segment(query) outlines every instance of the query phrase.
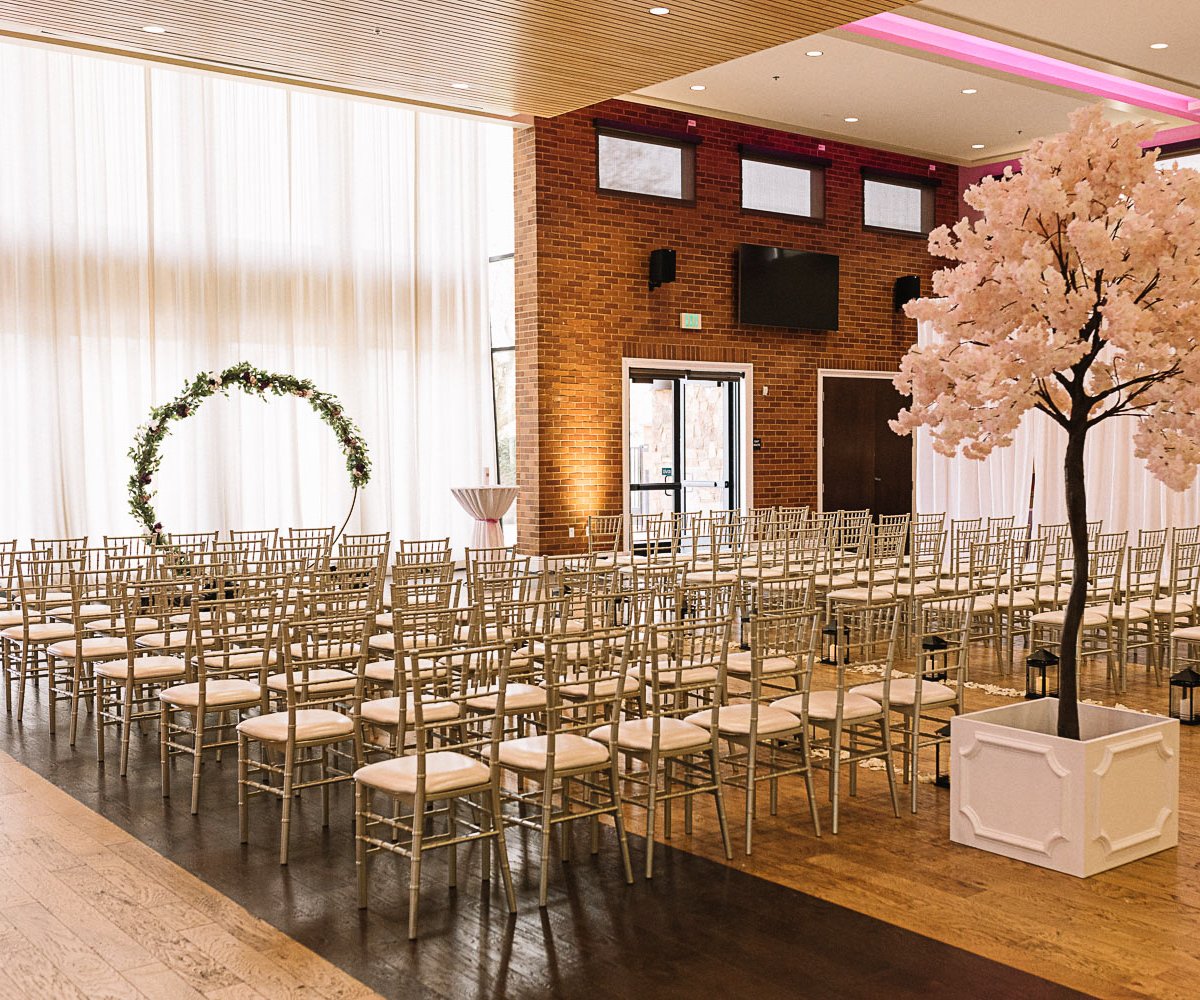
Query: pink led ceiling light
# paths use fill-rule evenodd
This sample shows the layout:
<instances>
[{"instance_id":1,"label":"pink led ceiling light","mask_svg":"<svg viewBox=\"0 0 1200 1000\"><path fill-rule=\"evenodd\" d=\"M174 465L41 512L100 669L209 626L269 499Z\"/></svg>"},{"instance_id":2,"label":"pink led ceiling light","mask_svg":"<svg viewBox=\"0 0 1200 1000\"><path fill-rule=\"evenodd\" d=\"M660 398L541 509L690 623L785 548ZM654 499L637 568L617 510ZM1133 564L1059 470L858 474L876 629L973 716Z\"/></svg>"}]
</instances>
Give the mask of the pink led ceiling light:
<instances>
[{"instance_id":1,"label":"pink led ceiling light","mask_svg":"<svg viewBox=\"0 0 1200 1000\"><path fill-rule=\"evenodd\" d=\"M841 30L987 68L1163 113L1200 123L1200 100L1189 96L944 27L888 13L881 13L844 26ZM1160 134L1154 143L1178 140L1166 137L1186 130L1177 128Z\"/></svg>"}]
</instances>

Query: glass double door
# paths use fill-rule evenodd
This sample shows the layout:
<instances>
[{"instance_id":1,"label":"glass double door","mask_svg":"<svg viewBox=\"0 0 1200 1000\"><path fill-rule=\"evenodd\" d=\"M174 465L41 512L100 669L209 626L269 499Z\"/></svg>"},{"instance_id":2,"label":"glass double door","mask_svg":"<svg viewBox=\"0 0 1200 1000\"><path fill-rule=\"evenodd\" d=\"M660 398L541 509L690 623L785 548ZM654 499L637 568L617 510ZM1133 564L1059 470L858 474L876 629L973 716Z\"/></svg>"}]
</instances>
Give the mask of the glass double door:
<instances>
[{"instance_id":1,"label":"glass double door","mask_svg":"<svg viewBox=\"0 0 1200 1000\"><path fill-rule=\"evenodd\" d=\"M699 512L737 508L739 501L739 398L742 377L735 375L663 371L634 371L630 373L628 418L630 515L670 512Z\"/></svg>"}]
</instances>

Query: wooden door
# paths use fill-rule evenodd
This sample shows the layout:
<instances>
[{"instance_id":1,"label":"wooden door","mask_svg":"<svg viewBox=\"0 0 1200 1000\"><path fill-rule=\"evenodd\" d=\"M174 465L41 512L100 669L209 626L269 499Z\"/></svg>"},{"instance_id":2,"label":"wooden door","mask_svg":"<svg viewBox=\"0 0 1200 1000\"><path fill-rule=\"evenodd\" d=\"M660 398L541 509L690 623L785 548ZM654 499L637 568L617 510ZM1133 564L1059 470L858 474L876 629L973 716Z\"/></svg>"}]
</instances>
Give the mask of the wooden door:
<instances>
[{"instance_id":1,"label":"wooden door","mask_svg":"<svg viewBox=\"0 0 1200 1000\"><path fill-rule=\"evenodd\" d=\"M908 401L895 390L890 378L828 376L823 379L823 443L822 450L823 510L869 508L874 515L911 513L912 491L912 437L896 435L887 424Z\"/></svg>"}]
</instances>

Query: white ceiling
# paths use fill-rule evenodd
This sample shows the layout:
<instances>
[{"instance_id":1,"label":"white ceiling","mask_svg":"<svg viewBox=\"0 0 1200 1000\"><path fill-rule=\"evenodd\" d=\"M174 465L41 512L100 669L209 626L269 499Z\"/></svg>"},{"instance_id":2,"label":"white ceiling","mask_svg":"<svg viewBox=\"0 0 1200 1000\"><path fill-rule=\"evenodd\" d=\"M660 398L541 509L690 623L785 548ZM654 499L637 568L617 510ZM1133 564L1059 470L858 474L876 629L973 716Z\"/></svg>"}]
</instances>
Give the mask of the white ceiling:
<instances>
[{"instance_id":1,"label":"white ceiling","mask_svg":"<svg viewBox=\"0 0 1200 1000\"><path fill-rule=\"evenodd\" d=\"M835 30L784 44L638 91L634 99L779 126L789 129L966 164L995 162L1023 152L1032 138L1064 129L1069 111L1097 100L1091 96ZM904 9L902 14L1200 97L1200 24L1196 0L1048 0L928 0ZM1109 101L1110 117L1153 121L1162 129L1193 123ZM1150 50L1150 42L1168 42L1167 50ZM806 50L822 50L819 58L806 57ZM693 83L705 86L703 93L690 90ZM844 123L844 117L858 117L857 124Z\"/></svg>"}]
</instances>

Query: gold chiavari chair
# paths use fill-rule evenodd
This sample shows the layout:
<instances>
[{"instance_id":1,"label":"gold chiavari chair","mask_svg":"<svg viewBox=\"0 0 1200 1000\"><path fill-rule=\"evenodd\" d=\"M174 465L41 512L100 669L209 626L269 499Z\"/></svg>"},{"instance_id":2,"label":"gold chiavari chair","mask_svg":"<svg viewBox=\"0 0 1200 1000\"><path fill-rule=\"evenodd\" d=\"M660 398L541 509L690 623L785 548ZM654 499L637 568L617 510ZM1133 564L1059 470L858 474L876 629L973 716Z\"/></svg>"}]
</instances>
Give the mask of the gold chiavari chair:
<instances>
[{"instance_id":1,"label":"gold chiavari chair","mask_svg":"<svg viewBox=\"0 0 1200 1000\"><path fill-rule=\"evenodd\" d=\"M1159 594L1164 559L1165 531L1150 533L1151 539L1162 534L1164 541L1129 547L1125 559L1125 577L1118 601L1114 602L1111 612L1112 619L1117 630L1117 649L1118 693L1126 690L1127 666L1136 650L1146 650L1146 672L1154 670L1156 682L1161 684L1161 664L1158 655L1154 617L1150 609Z\"/></svg>"},{"instance_id":2,"label":"gold chiavari chair","mask_svg":"<svg viewBox=\"0 0 1200 1000\"><path fill-rule=\"evenodd\" d=\"M840 605L833 627L842 646L829 664L835 675L834 687L810 691L808 699L808 722L815 734L810 743L813 766L830 770L831 832L838 834L840 818L841 769L844 764L850 767L850 795L857 792L857 767L869 760L882 760L887 777L894 813L899 818L890 717L890 696L901 609L899 602L891 604ZM882 679L874 684L852 688L847 671L878 673Z\"/></svg>"},{"instance_id":3,"label":"gold chiavari chair","mask_svg":"<svg viewBox=\"0 0 1200 1000\"><path fill-rule=\"evenodd\" d=\"M127 775L130 741L133 728L148 719L159 719L161 715L159 696L162 687L184 679L187 673L188 644L186 630L181 634L172 628L172 617L178 615L180 606L190 607L199 585L198 579L190 584L190 591L182 590L178 581L156 578L148 566L143 565L140 572L122 575L121 582L114 586L113 616L90 624L93 629L101 627L108 638L124 647L124 657L102 660L94 664L97 763L105 763L106 729L117 727L120 741L120 775ZM151 652L137 643L139 636L154 631L176 637Z\"/></svg>"},{"instance_id":4,"label":"gold chiavari chair","mask_svg":"<svg viewBox=\"0 0 1200 1000\"><path fill-rule=\"evenodd\" d=\"M502 741L497 751L501 766L522 781L515 788L505 787L502 796L520 810L508 820L537 833L541 841L539 905L544 907L548 900L551 837L556 826L563 830L564 859L569 857L569 824L584 818L592 822L592 852L599 850L598 817L611 814L615 825L627 884L633 881L620 798L619 773L615 747L629 659L629 631L623 627L568 635L545 635L541 647L542 683L547 695L543 732ZM611 726L608 742L598 741L592 736L598 724L607 720ZM578 689L583 684L583 696L565 694L564 687Z\"/></svg>"},{"instance_id":5,"label":"gold chiavari chair","mask_svg":"<svg viewBox=\"0 0 1200 1000\"><path fill-rule=\"evenodd\" d=\"M446 661L433 651L413 652L409 675L411 751L406 755L372 763L356 771L355 839L359 908L367 908L369 891L369 854L381 851L410 858L408 938L417 937L422 857L433 849L449 849L449 886L457 885L457 845L481 840L481 876L488 882L493 846L501 872L510 914L517 910L504 833L500 778L500 741L504 731L510 646L504 642L459 649L455 655L456 668L469 682L458 686L439 684L439 673ZM389 814L376 811L373 800L380 795L396 804ZM488 707L480 706L477 693L482 687L494 692ZM469 725L461 721L470 713Z\"/></svg>"},{"instance_id":6,"label":"gold chiavari chair","mask_svg":"<svg viewBox=\"0 0 1200 1000\"><path fill-rule=\"evenodd\" d=\"M686 824L690 834L692 799L697 795L712 795L727 859L732 857L720 780L716 726L724 685L730 625L727 618L666 625L652 624L649 661L643 669L651 695L641 717L620 719L615 727L606 719L589 733L591 739L608 745L628 762L621 774L624 788L640 791L622 793L622 803L646 809L646 878L653 876L656 810L663 809L664 836L671 837L671 808L676 799L684 799Z\"/></svg>"},{"instance_id":7,"label":"gold chiavari chair","mask_svg":"<svg viewBox=\"0 0 1200 1000\"><path fill-rule=\"evenodd\" d=\"M726 783L745 789L745 854L751 855L758 784L768 781L770 814L777 814L779 782L784 776L803 775L814 834L820 836L820 824L814 791L809 736L808 700L819 632L819 610L802 604L776 603L779 598L788 603L796 598L792 592L782 589L764 599L765 606L749 623L749 649L744 655L749 664L740 677L749 687L739 695L747 700L725 705L718 710L716 732L728 748L722 759L729 772Z\"/></svg>"},{"instance_id":8,"label":"gold chiavari chair","mask_svg":"<svg viewBox=\"0 0 1200 1000\"><path fill-rule=\"evenodd\" d=\"M160 691L160 760L164 798L170 796L172 758L182 755L192 758L191 813L198 813L204 755L209 752L219 760L223 749L238 746L232 726L252 710L267 710L267 676L278 660L279 626L287 599L288 576L273 574L257 574L250 577L228 579L228 589L196 595L189 608L189 624L185 630L172 629L165 632L173 646L183 639L188 670L183 682Z\"/></svg>"},{"instance_id":9,"label":"gold chiavari chair","mask_svg":"<svg viewBox=\"0 0 1200 1000\"><path fill-rule=\"evenodd\" d=\"M585 525L585 535L589 552L597 565L611 565L615 563L617 554L623 541L624 523L624 515L589 515Z\"/></svg>"},{"instance_id":10,"label":"gold chiavari chair","mask_svg":"<svg viewBox=\"0 0 1200 1000\"><path fill-rule=\"evenodd\" d=\"M103 538L104 548L118 548L131 555L150 555L153 550L150 537L146 535L127 535L121 536L104 534Z\"/></svg>"},{"instance_id":11,"label":"gold chiavari chair","mask_svg":"<svg viewBox=\"0 0 1200 1000\"><path fill-rule=\"evenodd\" d=\"M166 547L194 554L210 552L220 536L217 530L199 532L188 532L184 533L174 532L169 533L161 544Z\"/></svg>"},{"instance_id":12,"label":"gold chiavari chair","mask_svg":"<svg viewBox=\"0 0 1200 1000\"><path fill-rule=\"evenodd\" d=\"M237 725L239 833L241 843L249 841L249 797L266 794L280 799L282 807L279 857L281 865L288 862L292 806L297 793L306 788L321 788L323 824L329 826L329 785L352 780L353 771L363 764L358 721L370 622L370 613L330 616L316 606L322 601L307 602L302 595L293 617L284 620L281 631L286 698L285 709L245 718ZM341 677L348 672L357 680L349 691ZM251 747L262 746L261 758L255 759ZM321 681L330 671L336 672L334 681ZM350 752L335 752L349 742ZM317 768L316 776L303 777Z\"/></svg>"},{"instance_id":13,"label":"gold chiavari chair","mask_svg":"<svg viewBox=\"0 0 1200 1000\"><path fill-rule=\"evenodd\" d=\"M69 569L71 599L68 605L45 609L45 615L70 624L70 636L48 644L46 651L50 672L50 732L56 732L57 702L68 701L70 708L69 744L75 746L78 729L79 709L82 701L91 710L96 693L96 670L102 662L117 659L124 661L128 656L125 636L111 634L123 625L122 589L127 579L128 569L111 567L85 550L79 550Z\"/></svg>"},{"instance_id":14,"label":"gold chiavari chair","mask_svg":"<svg viewBox=\"0 0 1200 1000\"><path fill-rule=\"evenodd\" d=\"M11 696L13 684L17 689L17 720L22 721L26 693L29 686L36 686L43 677L49 677L50 669L46 649L51 644L74 635L74 625L68 621L51 619L48 612L70 598L69 583L71 569L80 564L77 560L54 559L49 550L14 551L13 562L16 588L15 593L19 622L0 629L0 645L5 673L6 705L12 711ZM51 710L51 722L53 726L54 714Z\"/></svg>"},{"instance_id":15,"label":"gold chiavari chair","mask_svg":"<svg viewBox=\"0 0 1200 1000\"><path fill-rule=\"evenodd\" d=\"M910 809L915 814L918 808L919 756L922 749L947 743L950 737L944 733L950 717L963 713L974 595L931 599L920 603L916 620L917 656L914 675L908 678L892 678L852 688L849 695L867 697L876 702L888 713L898 715L902 721L898 731L904 755L906 780L910 783Z\"/></svg>"}]
</instances>

